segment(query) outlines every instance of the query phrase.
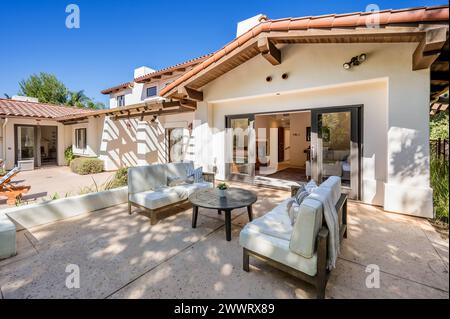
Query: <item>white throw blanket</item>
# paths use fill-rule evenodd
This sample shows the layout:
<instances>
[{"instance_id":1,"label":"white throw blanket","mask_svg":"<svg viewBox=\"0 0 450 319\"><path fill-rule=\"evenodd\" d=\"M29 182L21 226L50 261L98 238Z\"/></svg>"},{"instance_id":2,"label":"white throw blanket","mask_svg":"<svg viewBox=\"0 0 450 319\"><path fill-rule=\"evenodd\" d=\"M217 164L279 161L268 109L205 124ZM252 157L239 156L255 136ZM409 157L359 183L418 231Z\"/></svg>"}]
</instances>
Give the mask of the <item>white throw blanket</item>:
<instances>
[{"instance_id":1,"label":"white throw blanket","mask_svg":"<svg viewBox=\"0 0 450 319\"><path fill-rule=\"evenodd\" d=\"M328 242L328 253L327 268L330 270L336 267L336 262L337 258L340 253L340 236L338 215L334 204L332 198L331 194L331 190L326 190L317 189L308 197L320 201L323 205L323 214L329 231Z\"/></svg>"}]
</instances>

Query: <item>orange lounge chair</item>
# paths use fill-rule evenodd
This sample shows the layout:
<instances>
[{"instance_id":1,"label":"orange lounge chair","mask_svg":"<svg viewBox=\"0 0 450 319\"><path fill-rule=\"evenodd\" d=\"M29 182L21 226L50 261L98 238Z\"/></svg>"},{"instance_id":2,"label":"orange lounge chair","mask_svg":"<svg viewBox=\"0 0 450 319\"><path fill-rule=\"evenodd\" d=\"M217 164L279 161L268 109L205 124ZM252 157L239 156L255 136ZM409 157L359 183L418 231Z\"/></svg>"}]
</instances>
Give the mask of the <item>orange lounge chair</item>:
<instances>
[{"instance_id":1,"label":"orange lounge chair","mask_svg":"<svg viewBox=\"0 0 450 319\"><path fill-rule=\"evenodd\" d=\"M21 198L23 194L27 193L31 187L23 185L16 186L11 184L11 180L20 172L20 168L15 167L0 179L0 196L4 196L7 197L7 205L14 205L16 202L16 200Z\"/></svg>"}]
</instances>

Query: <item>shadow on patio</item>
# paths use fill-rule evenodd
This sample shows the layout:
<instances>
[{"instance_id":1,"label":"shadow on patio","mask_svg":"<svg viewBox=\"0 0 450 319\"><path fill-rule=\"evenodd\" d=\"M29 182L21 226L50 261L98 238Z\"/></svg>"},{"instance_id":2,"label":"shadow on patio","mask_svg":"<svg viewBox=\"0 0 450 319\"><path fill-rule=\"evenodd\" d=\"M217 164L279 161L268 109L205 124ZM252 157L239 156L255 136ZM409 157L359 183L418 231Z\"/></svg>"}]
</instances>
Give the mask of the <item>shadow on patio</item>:
<instances>
[{"instance_id":1,"label":"shadow on patio","mask_svg":"<svg viewBox=\"0 0 450 319\"><path fill-rule=\"evenodd\" d=\"M314 287L251 258L251 270L249 274L242 270L242 250L238 243L239 232L248 220L245 209L236 210L233 214L233 235L231 243L225 240L223 216L214 211L200 209L197 228L191 229L191 210L184 205L154 226L150 226L148 218L139 214L128 215L126 204L49 224L18 233L18 256L0 262L0 286L3 298L315 298ZM337 268L332 273L327 289L327 298L448 298L448 240L436 237L426 220L383 212L380 208L349 202L349 238L344 240ZM259 198L254 207L255 217L263 215L288 196L288 192L240 185L255 190ZM381 287L377 289L366 288L366 265L377 264L381 271ZM81 281L79 289L68 289L65 285L67 264L79 265Z\"/></svg>"}]
</instances>

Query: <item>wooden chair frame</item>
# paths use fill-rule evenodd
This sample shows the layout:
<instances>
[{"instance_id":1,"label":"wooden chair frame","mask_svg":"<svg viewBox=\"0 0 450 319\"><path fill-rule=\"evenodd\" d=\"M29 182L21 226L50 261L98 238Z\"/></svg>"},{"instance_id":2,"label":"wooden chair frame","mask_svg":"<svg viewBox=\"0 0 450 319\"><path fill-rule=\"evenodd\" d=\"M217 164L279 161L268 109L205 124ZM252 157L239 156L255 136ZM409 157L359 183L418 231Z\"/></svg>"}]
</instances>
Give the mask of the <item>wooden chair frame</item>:
<instances>
[{"instance_id":1,"label":"wooden chair frame","mask_svg":"<svg viewBox=\"0 0 450 319\"><path fill-rule=\"evenodd\" d=\"M168 205L157 209L150 209L146 207L133 202L129 199L130 196L128 195L128 212L130 216L132 213L132 207L136 207L146 212L150 217L150 221L151 225L154 225L158 223L158 213L169 208L185 204L189 202L189 200L188 199ZM211 182L214 187L215 183L215 175L216 174L212 173L203 172L203 180L207 182Z\"/></svg>"},{"instance_id":2,"label":"wooden chair frame","mask_svg":"<svg viewBox=\"0 0 450 319\"><path fill-rule=\"evenodd\" d=\"M329 232L324 220L322 226L318 234L316 243L317 255L317 273L315 276L311 276L293 268L255 252L254 252L243 247L243 270L249 273L250 256L261 260L278 269L296 277L315 286L317 290L317 298L321 299L325 298L325 291L330 272L326 267L327 263L328 240ZM336 211L338 212L340 228L340 237L342 242L343 238L347 238L347 200L348 198L346 194L342 194L336 205ZM292 186L291 189L292 196L294 196L300 186Z\"/></svg>"},{"instance_id":3,"label":"wooden chair frame","mask_svg":"<svg viewBox=\"0 0 450 319\"><path fill-rule=\"evenodd\" d=\"M20 173L20 170L18 170L10 176L0 184L0 196L4 196L7 197L7 204L9 205L13 205L15 204L17 199L19 199L26 193L30 190L31 186L26 185L22 185L16 186L11 184L11 180L19 173Z\"/></svg>"}]
</instances>

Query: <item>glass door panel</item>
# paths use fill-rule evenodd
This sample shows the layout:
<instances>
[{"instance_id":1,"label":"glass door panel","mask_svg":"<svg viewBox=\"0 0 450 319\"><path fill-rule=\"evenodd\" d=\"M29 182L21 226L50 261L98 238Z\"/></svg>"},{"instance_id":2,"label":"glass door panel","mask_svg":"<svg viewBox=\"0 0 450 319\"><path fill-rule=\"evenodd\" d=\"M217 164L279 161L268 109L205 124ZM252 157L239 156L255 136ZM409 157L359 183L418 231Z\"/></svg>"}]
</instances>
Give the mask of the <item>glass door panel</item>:
<instances>
[{"instance_id":1,"label":"glass door panel","mask_svg":"<svg viewBox=\"0 0 450 319\"><path fill-rule=\"evenodd\" d=\"M232 145L231 146L231 154L230 163L228 163L228 179L250 182L253 180L255 167L254 154L255 143L254 136L254 115L242 115L240 116L231 116L227 117L227 134L230 136Z\"/></svg>"},{"instance_id":2,"label":"glass door panel","mask_svg":"<svg viewBox=\"0 0 450 319\"><path fill-rule=\"evenodd\" d=\"M188 145L189 138L188 134L187 129L183 128L171 128L166 130L167 138L168 146L167 144L168 160L170 162L179 162L184 160L185 158Z\"/></svg>"},{"instance_id":3,"label":"glass door panel","mask_svg":"<svg viewBox=\"0 0 450 319\"><path fill-rule=\"evenodd\" d=\"M17 126L16 137L17 135L16 144L16 156L17 160L29 160L35 158L36 150L36 130L34 126Z\"/></svg>"},{"instance_id":4,"label":"glass door panel","mask_svg":"<svg viewBox=\"0 0 450 319\"><path fill-rule=\"evenodd\" d=\"M342 186L344 190L352 199L359 199L360 179L360 145L359 122L359 108L331 108L324 110L316 110L312 111L312 177L320 183L332 176L341 176Z\"/></svg>"}]
</instances>

